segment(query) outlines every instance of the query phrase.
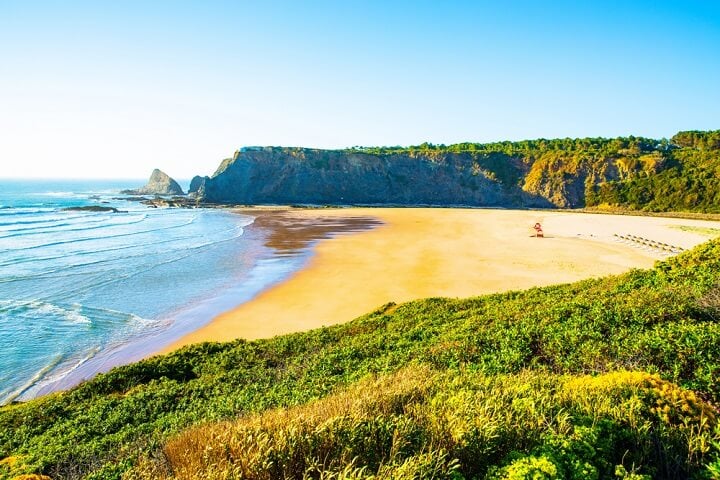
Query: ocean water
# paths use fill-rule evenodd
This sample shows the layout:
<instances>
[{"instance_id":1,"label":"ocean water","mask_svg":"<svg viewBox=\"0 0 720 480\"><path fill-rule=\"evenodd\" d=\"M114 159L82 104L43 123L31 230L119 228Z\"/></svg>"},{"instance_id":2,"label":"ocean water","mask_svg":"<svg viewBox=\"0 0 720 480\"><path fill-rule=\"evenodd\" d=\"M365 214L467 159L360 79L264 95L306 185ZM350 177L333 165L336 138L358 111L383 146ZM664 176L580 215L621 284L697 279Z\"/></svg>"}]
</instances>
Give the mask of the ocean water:
<instances>
[{"instance_id":1,"label":"ocean water","mask_svg":"<svg viewBox=\"0 0 720 480\"><path fill-rule=\"evenodd\" d=\"M277 258L264 243L261 232L252 232L253 217L212 209L155 209L121 198L119 190L142 185L144 181L0 181L0 403L27 398L49 390L49 385L69 386L83 378L62 385L64 380L80 371L86 377L117 364L135 360L209 321L213 316L248 299L301 266L303 258ZM119 213L64 210L71 206L100 205L119 208Z\"/></svg>"}]
</instances>

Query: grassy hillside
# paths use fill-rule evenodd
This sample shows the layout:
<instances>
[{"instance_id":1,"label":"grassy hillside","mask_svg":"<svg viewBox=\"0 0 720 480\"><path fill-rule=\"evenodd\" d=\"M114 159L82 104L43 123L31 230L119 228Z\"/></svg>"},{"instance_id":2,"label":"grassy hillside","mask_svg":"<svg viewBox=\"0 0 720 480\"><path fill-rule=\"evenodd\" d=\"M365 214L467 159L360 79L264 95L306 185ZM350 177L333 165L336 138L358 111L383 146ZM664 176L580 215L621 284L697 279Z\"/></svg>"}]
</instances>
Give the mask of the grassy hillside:
<instances>
[{"instance_id":1,"label":"grassy hillside","mask_svg":"<svg viewBox=\"0 0 720 480\"><path fill-rule=\"evenodd\" d=\"M460 300L430 299L385 307L347 324L260 341L202 344L114 370L73 390L0 409L0 479L33 472L59 478L197 478L645 478L718 478L720 474L720 428L716 406L720 401L720 242L714 241L657 265L655 269L565 285Z\"/></svg>"}]
</instances>

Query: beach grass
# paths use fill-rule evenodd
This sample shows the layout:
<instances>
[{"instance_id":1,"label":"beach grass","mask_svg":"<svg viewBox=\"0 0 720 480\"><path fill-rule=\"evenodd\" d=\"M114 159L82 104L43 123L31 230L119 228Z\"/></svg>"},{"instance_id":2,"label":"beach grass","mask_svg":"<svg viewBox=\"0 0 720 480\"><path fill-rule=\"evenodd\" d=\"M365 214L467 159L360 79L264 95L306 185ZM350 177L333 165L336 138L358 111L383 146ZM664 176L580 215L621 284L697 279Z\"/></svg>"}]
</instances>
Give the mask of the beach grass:
<instances>
[{"instance_id":1,"label":"beach grass","mask_svg":"<svg viewBox=\"0 0 720 480\"><path fill-rule=\"evenodd\" d=\"M710 237L715 237L720 236L720 228L703 227L697 226L679 225L672 227L684 231L694 233Z\"/></svg>"},{"instance_id":2,"label":"beach grass","mask_svg":"<svg viewBox=\"0 0 720 480\"><path fill-rule=\"evenodd\" d=\"M414 365L384 376L366 378L341 391L299 407L269 410L257 415L194 427L168 440L159 456L142 458L132 472L131 478L160 479L233 478L273 479L286 478L607 478L624 471L626 478L652 478L663 474L656 466L672 467L678 476L699 466L712 449L710 442L718 439L715 410L693 392L661 379L659 375L642 372L620 371L598 375L558 375L525 370L515 374L487 375L467 369L440 370ZM627 475L628 470L645 474Z\"/></svg>"}]
</instances>

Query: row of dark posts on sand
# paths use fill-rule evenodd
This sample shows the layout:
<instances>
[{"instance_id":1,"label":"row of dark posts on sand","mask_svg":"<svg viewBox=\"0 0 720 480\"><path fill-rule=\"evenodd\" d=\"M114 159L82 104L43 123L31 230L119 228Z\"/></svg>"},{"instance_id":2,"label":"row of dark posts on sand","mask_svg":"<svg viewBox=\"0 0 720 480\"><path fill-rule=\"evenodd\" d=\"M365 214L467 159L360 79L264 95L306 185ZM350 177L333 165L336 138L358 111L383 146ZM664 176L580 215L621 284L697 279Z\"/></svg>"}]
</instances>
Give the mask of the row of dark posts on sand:
<instances>
[{"instance_id":1,"label":"row of dark posts on sand","mask_svg":"<svg viewBox=\"0 0 720 480\"><path fill-rule=\"evenodd\" d=\"M630 242L639 246L643 246L655 249L670 254L677 254L686 250L681 247L675 246L633 235L626 235L612 234L620 241L625 241Z\"/></svg>"},{"instance_id":2,"label":"row of dark posts on sand","mask_svg":"<svg viewBox=\"0 0 720 480\"><path fill-rule=\"evenodd\" d=\"M626 235L612 234L619 241L624 241L632 243L638 246L642 246L654 249L667 254L677 254L686 250L684 248L653 240L633 235ZM541 225L538 221L533 227L535 231L535 237L540 238L544 238L544 233Z\"/></svg>"}]
</instances>

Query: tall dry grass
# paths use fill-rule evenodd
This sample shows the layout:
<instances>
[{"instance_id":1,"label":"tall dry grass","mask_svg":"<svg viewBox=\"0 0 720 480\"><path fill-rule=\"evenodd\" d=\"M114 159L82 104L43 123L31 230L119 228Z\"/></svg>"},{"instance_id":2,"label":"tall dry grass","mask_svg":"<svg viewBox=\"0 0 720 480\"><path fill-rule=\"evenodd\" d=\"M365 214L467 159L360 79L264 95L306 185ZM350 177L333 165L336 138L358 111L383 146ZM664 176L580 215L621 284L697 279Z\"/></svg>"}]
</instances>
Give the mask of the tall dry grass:
<instances>
[{"instance_id":1,"label":"tall dry grass","mask_svg":"<svg viewBox=\"0 0 720 480\"><path fill-rule=\"evenodd\" d=\"M714 410L694 394L644 372L619 372L597 376L563 376L525 372L515 375L487 376L460 371L439 373L424 367L410 367L391 375L366 379L343 391L299 407L270 410L262 414L195 427L169 440L158 453L144 457L126 478L139 479L338 479L361 478L385 479L462 478L488 475L493 478L511 478L519 472L552 471L559 475L578 474L593 478L616 469L630 473L668 461L666 478L681 478L688 465L695 464L716 453L712 444L720 439ZM528 457L512 453L523 451L536 452Z\"/></svg>"}]
</instances>

